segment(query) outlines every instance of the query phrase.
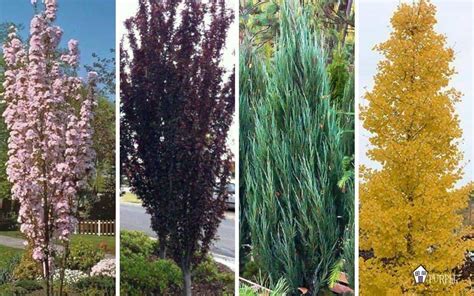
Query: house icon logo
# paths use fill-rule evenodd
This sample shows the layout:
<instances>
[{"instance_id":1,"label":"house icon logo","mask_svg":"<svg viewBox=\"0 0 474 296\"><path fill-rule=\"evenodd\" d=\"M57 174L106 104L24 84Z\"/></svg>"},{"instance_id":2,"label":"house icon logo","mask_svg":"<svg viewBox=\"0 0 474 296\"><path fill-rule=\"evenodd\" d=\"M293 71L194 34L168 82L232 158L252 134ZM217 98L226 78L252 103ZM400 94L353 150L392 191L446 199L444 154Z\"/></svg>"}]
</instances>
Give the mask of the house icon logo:
<instances>
[{"instance_id":1,"label":"house icon logo","mask_svg":"<svg viewBox=\"0 0 474 296\"><path fill-rule=\"evenodd\" d=\"M415 281L416 284L424 283L426 279L428 273L425 268L421 265L419 267L414 270L413 274Z\"/></svg>"}]
</instances>

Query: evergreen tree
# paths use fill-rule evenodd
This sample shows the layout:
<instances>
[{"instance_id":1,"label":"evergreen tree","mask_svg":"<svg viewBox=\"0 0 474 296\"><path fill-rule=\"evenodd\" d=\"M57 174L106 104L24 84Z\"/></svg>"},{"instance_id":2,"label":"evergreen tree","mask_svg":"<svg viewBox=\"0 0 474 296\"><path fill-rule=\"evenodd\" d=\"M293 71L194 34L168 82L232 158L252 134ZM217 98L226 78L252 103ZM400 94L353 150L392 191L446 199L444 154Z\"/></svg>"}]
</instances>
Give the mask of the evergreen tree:
<instances>
[{"instance_id":1,"label":"evergreen tree","mask_svg":"<svg viewBox=\"0 0 474 296\"><path fill-rule=\"evenodd\" d=\"M462 156L458 146L462 133L455 107L462 94L447 85L455 72L451 64L454 58L454 51L446 46L446 37L434 31L436 7L428 1L423 0L410 4L401 4L391 19L393 30L388 40L375 47L385 58L379 62L374 88L364 95L369 105L363 108L361 114L364 126L370 133L370 149L367 153L370 159L381 164L381 169L362 169L363 182L360 187L360 248L367 256L360 260L360 277L361 295L400 295L404 294L461 295L466 286L464 282L450 283L428 280L425 284L415 285L412 272L422 264L430 274L452 274L454 268L462 264L469 244L462 240L463 230L460 210L467 207L468 188L456 189L455 184L463 177L460 163Z\"/></svg>"},{"instance_id":2,"label":"evergreen tree","mask_svg":"<svg viewBox=\"0 0 474 296\"><path fill-rule=\"evenodd\" d=\"M160 257L172 257L183 271L185 295L191 295L191 270L207 254L225 210L225 202L228 197L226 186L231 174L232 156L226 145L227 134L232 121L234 106L234 74L226 71L221 65L227 30L233 18L233 13L225 6L225 0L212 0L206 3L192 0L170 0L166 1L140 0L137 15L127 21L129 52L121 45L121 108L123 115L121 123L121 136L122 166L130 182L133 191L137 194L152 217L152 227L159 237Z\"/></svg>"},{"instance_id":3,"label":"evergreen tree","mask_svg":"<svg viewBox=\"0 0 474 296\"><path fill-rule=\"evenodd\" d=\"M341 131L335 109L332 104L328 76L326 72L326 55L316 32L309 25L310 11L300 6L299 1L284 1L281 7L280 30L269 65L262 65L264 83L254 82L254 86L265 89L258 91L246 89L251 86L247 80L240 82L244 87L241 97L252 115L248 146L243 152L245 192L246 216L249 225L253 254L274 285L281 278L285 279L292 289L292 294L297 295L297 287L309 287L311 295L315 295L328 283L330 271L339 260L342 246L341 239L349 219L345 211L345 205L354 203L352 195L337 185L343 174L344 149L341 140ZM253 68L261 58L256 52L254 57L244 58L244 67ZM257 98L249 98L253 92Z\"/></svg>"}]
</instances>

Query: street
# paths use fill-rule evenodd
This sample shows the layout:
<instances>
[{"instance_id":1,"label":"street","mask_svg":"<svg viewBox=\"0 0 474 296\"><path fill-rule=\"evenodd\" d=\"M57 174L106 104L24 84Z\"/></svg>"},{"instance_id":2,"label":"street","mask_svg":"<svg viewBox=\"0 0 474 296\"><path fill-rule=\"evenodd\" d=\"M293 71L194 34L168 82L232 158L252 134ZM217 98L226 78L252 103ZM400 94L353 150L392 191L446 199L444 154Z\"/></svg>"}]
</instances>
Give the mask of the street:
<instances>
[{"instance_id":1,"label":"street","mask_svg":"<svg viewBox=\"0 0 474 296\"><path fill-rule=\"evenodd\" d=\"M142 206L137 204L127 203L122 202L120 205L120 213L121 229L128 230L135 230L142 231L153 237L157 236L150 226L150 217ZM211 248L211 252L220 255L233 258L235 257L235 216L234 212L226 212L225 218L219 226L216 240L214 244Z\"/></svg>"}]
</instances>

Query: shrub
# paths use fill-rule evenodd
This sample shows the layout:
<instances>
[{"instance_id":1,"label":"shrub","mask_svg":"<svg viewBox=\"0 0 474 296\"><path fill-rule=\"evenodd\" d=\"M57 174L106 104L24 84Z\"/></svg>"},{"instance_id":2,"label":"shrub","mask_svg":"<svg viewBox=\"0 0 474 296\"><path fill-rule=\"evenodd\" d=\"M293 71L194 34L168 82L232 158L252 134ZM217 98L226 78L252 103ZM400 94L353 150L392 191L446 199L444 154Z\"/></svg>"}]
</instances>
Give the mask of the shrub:
<instances>
[{"instance_id":1,"label":"shrub","mask_svg":"<svg viewBox=\"0 0 474 296\"><path fill-rule=\"evenodd\" d=\"M17 255L13 255L12 257L7 258L5 262L4 261L3 266L0 270L0 285L10 282L13 280L14 271L20 262L20 260L21 256Z\"/></svg>"},{"instance_id":2,"label":"shrub","mask_svg":"<svg viewBox=\"0 0 474 296\"><path fill-rule=\"evenodd\" d=\"M249 280L255 280L258 276L260 272L260 269L256 261L252 260L250 260L245 264L243 269L242 272L242 277Z\"/></svg>"},{"instance_id":3,"label":"shrub","mask_svg":"<svg viewBox=\"0 0 474 296\"><path fill-rule=\"evenodd\" d=\"M64 282L68 284L71 284L77 282L83 278L87 277L88 275L82 271L78 270L74 270L66 269L64 272ZM53 280L55 281L59 281L60 279L61 269L56 269L55 273L53 275Z\"/></svg>"},{"instance_id":4,"label":"shrub","mask_svg":"<svg viewBox=\"0 0 474 296\"><path fill-rule=\"evenodd\" d=\"M68 269L76 270L80 270L86 272L90 272L91 268L101 260L105 257L105 253L101 250L96 248L96 247L93 243L80 239L72 242L71 245L70 252L67 264Z\"/></svg>"},{"instance_id":5,"label":"shrub","mask_svg":"<svg viewBox=\"0 0 474 296\"><path fill-rule=\"evenodd\" d=\"M160 259L155 261L150 261L144 257L136 255L128 256L121 255L121 294L132 296L137 295L166 295L171 292L182 286L182 274L180 269L173 261Z\"/></svg>"},{"instance_id":6,"label":"shrub","mask_svg":"<svg viewBox=\"0 0 474 296\"><path fill-rule=\"evenodd\" d=\"M82 295L95 295L108 296L115 295L115 278L106 276L90 276L92 277L87 277L80 280L74 284L74 290Z\"/></svg>"},{"instance_id":7,"label":"shrub","mask_svg":"<svg viewBox=\"0 0 474 296\"><path fill-rule=\"evenodd\" d=\"M28 248L23 254L19 263L15 268L13 272L13 278L17 280L35 280L38 278L42 277L42 271L41 264L36 261L32 258L32 248Z\"/></svg>"},{"instance_id":8,"label":"shrub","mask_svg":"<svg viewBox=\"0 0 474 296\"><path fill-rule=\"evenodd\" d=\"M33 280L19 280L19 281L7 283L6 284L0 285L0 295L9 295L7 296L14 295L29 295L33 292L43 289L43 287L41 283L37 281ZM33 294L36 295L42 295L40 294Z\"/></svg>"},{"instance_id":9,"label":"shrub","mask_svg":"<svg viewBox=\"0 0 474 296\"><path fill-rule=\"evenodd\" d=\"M214 283L217 285L221 285L223 293L228 292L232 292L234 289L234 275L231 271L227 272L219 269L219 268L215 261L210 257L206 257L193 271L194 282L199 283Z\"/></svg>"},{"instance_id":10,"label":"shrub","mask_svg":"<svg viewBox=\"0 0 474 296\"><path fill-rule=\"evenodd\" d=\"M0 295L24 295L28 293L28 291L20 287L15 286L13 283L8 283L6 284L0 285Z\"/></svg>"},{"instance_id":11,"label":"shrub","mask_svg":"<svg viewBox=\"0 0 474 296\"><path fill-rule=\"evenodd\" d=\"M115 272L116 268L114 259L104 259L100 261L93 267L92 266L91 275L94 276L102 276L115 277Z\"/></svg>"},{"instance_id":12,"label":"shrub","mask_svg":"<svg viewBox=\"0 0 474 296\"><path fill-rule=\"evenodd\" d=\"M4 217L0 218L0 231L6 231L15 229L17 226L17 222L15 217L13 216L7 216L9 217Z\"/></svg>"},{"instance_id":13,"label":"shrub","mask_svg":"<svg viewBox=\"0 0 474 296\"><path fill-rule=\"evenodd\" d=\"M42 285L39 281L35 280L20 280L14 283L15 287L23 289L29 292L40 290L44 287Z\"/></svg>"},{"instance_id":14,"label":"shrub","mask_svg":"<svg viewBox=\"0 0 474 296\"><path fill-rule=\"evenodd\" d=\"M133 254L140 255L146 258L150 256L153 252L157 245L157 242L153 240L144 233L139 231L121 231L120 236L120 242L121 254L127 257Z\"/></svg>"},{"instance_id":15,"label":"shrub","mask_svg":"<svg viewBox=\"0 0 474 296\"><path fill-rule=\"evenodd\" d=\"M193 272L193 276L196 282L214 282L218 280L219 271L215 263L210 257L206 257L199 265L194 268Z\"/></svg>"}]
</instances>

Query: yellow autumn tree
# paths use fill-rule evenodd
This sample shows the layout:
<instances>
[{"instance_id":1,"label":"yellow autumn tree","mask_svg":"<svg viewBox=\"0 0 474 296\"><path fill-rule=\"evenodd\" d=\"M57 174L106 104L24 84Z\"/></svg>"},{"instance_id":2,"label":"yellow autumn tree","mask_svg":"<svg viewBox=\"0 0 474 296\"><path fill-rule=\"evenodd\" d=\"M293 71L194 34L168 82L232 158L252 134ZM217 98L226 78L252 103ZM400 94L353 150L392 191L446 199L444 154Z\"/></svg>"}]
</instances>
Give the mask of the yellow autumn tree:
<instances>
[{"instance_id":1,"label":"yellow autumn tree","mask_svg":"<svg viewBox=\"0 0 474 296\"><path fill-rule=\"evenodd\" d=\"M361 108L361 117L365 129L370 132L370 149L367 153L370 159L380 164L380 169L361 168L362 183L360 189L360 289L361 295L455 295L466 293L467 282L452 280L453 269L462 265L469 242L462 241L462 236L468 231L463 228L460 211L467 206L469 186L457 189L456 184L462 177L462 155L458 147L462 134L454 104L460 100L462 94L448 85L455 71L451 64L454 58L454 51L446 46L446 37L434 31L436 8L431 2L422 0L411 4L401 4L391 19L392 31L389 39L374 48L385 57L379 63L373 89L365 94L368 105ZM429 274L425 284L415 284L413 271L422 264Z\"/></svg>"}]
</instances>

